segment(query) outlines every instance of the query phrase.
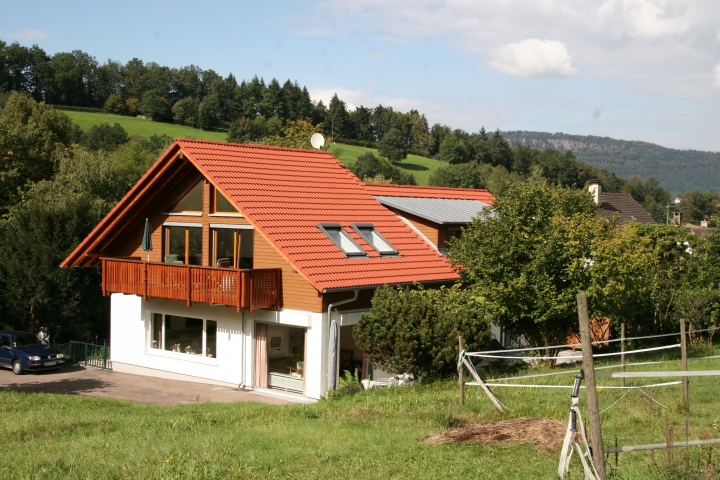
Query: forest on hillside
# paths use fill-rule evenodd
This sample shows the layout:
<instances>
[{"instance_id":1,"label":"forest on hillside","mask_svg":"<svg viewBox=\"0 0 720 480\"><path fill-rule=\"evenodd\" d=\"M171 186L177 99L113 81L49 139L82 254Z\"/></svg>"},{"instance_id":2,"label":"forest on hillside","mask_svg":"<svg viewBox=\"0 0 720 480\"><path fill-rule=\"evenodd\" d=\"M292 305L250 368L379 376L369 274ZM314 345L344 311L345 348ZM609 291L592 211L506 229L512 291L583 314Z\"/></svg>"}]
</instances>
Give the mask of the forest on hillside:
<instances>
[{"instance_id":1,"label":"forest on hillside","mask_svg":"<svg viewBox=\"0 0 720 480\"><path fill-rule=\"evenodd\" d=\"M595 167L613 172L622 177L629 178L636 175L642 178L654 177L666 188L676 194L692 190L707 190L720 193L720 152L711 152L692 150L682 150L667 148L647 142L618 140L607 137L572 135L561 133L554 133L519 131L505 131L502 135L513 144L521 144L544 150L549 148L561 151L572 151L578 159Z\"/></svg>"},{"instance_id":2,"label":"forest on hillside","mask_svg":"<svg viewBox=\"0 0 720 480\"><path fill-rule=\"evenodd\" d=\"M432 185L480 188L500 192L508 182L545 178L555 184L583 188L590 179L601 179L605 191L630 193L658 222L666 219L671 192L697 190L698 186L707 191L684 195L689 201L682 205L687 220L696 222L716 214L720 209L718 186L712 182L717 176L717 163L707 162L692 166L673 159L672 150L649 144L594 138L589 144L584 137L564 136L549 139L525 132L470 132L437 123L430 125L424 114L415 110L400 113L390 106L358 107L352 110L335 94L327 105L312 100L307 88L289 79L282 83L274 78L268 82L255 76L251 79L238 81L232 73L223 77L212 69L206 70L194 65L173 68L135 58L123 64L112 59L100 64L91 54L78 50L50 55L36 45L30 47L0 41L0 101L3 105L12 92L21 92L36 101L69 108L136 116L208 130L228 129L228 141L307 147L303 142L315 131L321 131L333 141L379 149L380 159L365 158L352 168L360 178L399 183L415 183L411 174L398 174L393 165L411 154L438 159L447 163L429 178ZM653 171L652 165L658 163L670 166ZM629 151L624 144L645 146ZM625 168L622 163L639 166Z\"/></svg>"},{"instance_id":3,"label":"forest on hillside","mask_svg":"<svg viewBox=\"0 0 720 480\"><path fill-rule=\"evenodd\" d=\"M29 47L0 40L0 85L5 92L16 91L28 93L37 101L79 109L89 109L127 115L142 115L161 122L169 122L203 129L230 128L230 140L250 142L278 134L286 122L307 119L314 125L322 125L323 132L333 140L374 147L392 128L398 131L409 153L436 158L440 155L440 146L445 136L455 132L472 151L468 132L439 124L430 125L425 115L417 111L397 112L391 106L359 107L351 111L336 94L326 106L322 101L313 102L306 87L289 80L282 83L275 78L267 82L256 76L248 80L238 80L232 73L224 77L211 69L203 69L195 65L173 68L135 58L125 63L111 60L101 63L89 53L78 50L49 55L37 45ZM635 175L643 179L656 178L662 186L675 194L692 190L720 191L720 153L670 149L645 142L616 140L612 138L516 131L502 133L513 145L522 144L543 150L550 148L563 152L570 150L582 161L627 179Z\"/></svg>"}]
</instances>

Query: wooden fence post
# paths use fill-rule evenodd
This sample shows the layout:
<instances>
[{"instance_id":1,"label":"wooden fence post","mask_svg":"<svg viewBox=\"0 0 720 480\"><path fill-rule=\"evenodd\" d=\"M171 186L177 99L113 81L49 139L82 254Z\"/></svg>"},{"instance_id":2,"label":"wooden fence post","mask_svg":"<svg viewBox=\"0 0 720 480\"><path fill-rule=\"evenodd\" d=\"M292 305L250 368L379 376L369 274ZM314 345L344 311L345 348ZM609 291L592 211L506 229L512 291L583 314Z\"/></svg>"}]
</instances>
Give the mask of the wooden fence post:
<instances>
[{"instance_id":1,"label":"wooden fence post","mask_svg":"<svg viewBox=\"0 0 720 480\"><path fill-rule=\"evenodd\" d=\"M685 319L680 319L681 348L681 357L682 371L688 371L687 356L687 347L686 328ZM683 400L686 411L689 409L689 400L688 377L684 376L682 378L683 396Z\"/></svg>"},{"instance_id":2,"label":"wooden fence post","mask_svg":"<svg viewBox=\"0 0 720 480\"><path fill-rule=\"evenodd\" d=\"M626 327L624 321L621 325L621 372L625 372L625 347ZM624 376L621 380L621 386L625 388L625 379Z\"/></svg>"},{"instance_id":3,"label":"wooden fence post","mask_svg":"<svg viewBox=\"0 0 720 480\"><path fill-rule=\"evenodd\" d=\"M606 480L605 464L598 403L595 379L594 362L592 348L592 339L590 329L586 294L581 292L577 295L578 313L583 359L583 363L585 378L589 418L591 426L591 436L593 451L593 461L595 468L600 480Z\"/></svg>"},{"instance_id":4,"label":"wooden fence post","mask_svg":"<svg viewBox=\"0 0 720 480\"><path fill-rule=\"evenodd\" d=\"M464 392L464 364L460 362L459 371L459 402L460 406L464 406L465 395ZM459 354L461 354L463 349L462 337L460 335L459 340Z\"/></svg>"}]
</instances>

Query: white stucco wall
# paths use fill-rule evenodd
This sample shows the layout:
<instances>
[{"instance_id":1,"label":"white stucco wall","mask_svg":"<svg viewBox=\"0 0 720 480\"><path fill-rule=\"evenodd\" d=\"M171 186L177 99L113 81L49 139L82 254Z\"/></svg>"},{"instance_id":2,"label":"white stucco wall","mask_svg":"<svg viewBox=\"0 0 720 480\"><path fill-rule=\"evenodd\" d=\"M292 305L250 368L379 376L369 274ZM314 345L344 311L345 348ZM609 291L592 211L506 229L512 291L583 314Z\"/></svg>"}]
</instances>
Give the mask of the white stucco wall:
<instances>
[{"instance_id":1,"label":"white stucco wall","mask_svg":"<svg viewBox=\"0 0 720 480\"><path fill-rule=\"evenodd\" d=\"M184 302L152 298L146 301L135 295L113 294L111 298L111 358L116 370L133 371L134 367L156 370L159 377L168 374L178 374L193 378L253 388L254 374L254 342L255 326L258 322L306 328L305 392L308 398L319 399L325 391L327 383L326 375L327 323L320 313L289 310L278 312L266 310L238 313L235 309L207 304L196 304L188 308ZM211 358L150 348L150 335L152 312L217 321L217 357Z\"/></svg>"},{"instance_id":2,"label":"white stucco wall","mask_svg":"<svg viewBox=\"0 0 720 480\"><path fill-rule=\"evenodd\" d=\"M242 382L242 316L233 309L224 307L214 307L207 304L198 304L188 308L183 302L150 298L146 303L139 297L133 295L113 294L111 300L111 355L113 362L165 371L224 383L237 385ZM152 313L158 313L207 319L217 321L217 335L216 356L211 358L150 348L150 333Z\"/></svg>"}]
</instances>

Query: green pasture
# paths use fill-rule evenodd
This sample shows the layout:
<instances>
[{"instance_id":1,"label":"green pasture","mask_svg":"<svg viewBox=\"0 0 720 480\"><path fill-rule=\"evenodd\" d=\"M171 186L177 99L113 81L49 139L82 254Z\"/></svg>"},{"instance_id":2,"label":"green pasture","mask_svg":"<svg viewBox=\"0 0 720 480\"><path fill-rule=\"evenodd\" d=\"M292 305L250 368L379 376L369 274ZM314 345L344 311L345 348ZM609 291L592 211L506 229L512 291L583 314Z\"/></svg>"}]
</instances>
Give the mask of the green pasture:
<instances>
[{"instance_id":1,"label":"green pasture","mask_svg":"<svg viewBox=\"0 0 720 480\"><path fill-rule=\"evenodd\" d=\"M102 123L107 123L111 125L118 122L130 135L137 134L141 134L147 137L164 134L174 138L192 138L204 140L221 141L226 141L227 137L227 131L223 130L211 131L207 131L179 125L157 122L134 117L110 114L86 112L68 111L62 111L67 115L84 130L87 131L94 125Z\"/></svg>"},{"instance_id":2,"label":"green pasture","mask_svg":"<svg viewBox=\"0 0 720 480\"><path fill-rule=\"evenodd\" d=\"M529 444L482 446L475 444L427 445L422 440L449 428L519 417L545 417L566 422L571 390L494 388L497 395L511 412L498 414L479 388L466 387L466 407L459 407L456 377L415 386L372 390L311 405L274 406L257 403L200 403L168 407L144 405L124 401L69 395L22 393L0 390L0 411L3 427L0 445L7 454L0 466L2 478L26 479L63 478L300 478L305 479L368 478L405 478L556 479L558 453L539 453ZM680 385L645 390L654 401L639 391L632 391L601 416L605 446L663 443L672 429L674 441L720 437L719 377L691 378L689 413L684 410ZM607 458L609 479L718 478L720 454L716 446L664 451L624 453ZM656 360L668 362L628 368L635 371L680 369L679 351L673 350L661 355L628 357L628 362ZM600 410L612 406L624 393L601 387L620 384L616 379L598 379ZM546 373L548 369L523 365L481 371L485 377ZM539 384L571 385L576 368L565 367L572 374L516 381ZM717 369L718 359L690 360L690 370ZM691 347L690 358L720 354L719 348ZM576 456L571 467L570 479L584 478ZM660 383L669 379L627 379L629 385ZM585 396L581 393L581 409L587 418Z\"/></svg>"},{"instance_id":3,"label":"green pasture","mask_svg":"<svg viewBox=\"0 0 720 480\"><path fill-rule=\"evenodd\" d=\"M428 185L431 174L440 167L446 165L444 162L415 155L408 155L408 157L397 165L399 167L409 173L414 175L418 185ZM343 164L348 165L354 163L357 157L368 151L378 155L377 149L335 143L329 145L328 150L340 160Z\"/></svg>"},{"instance_id":4,"label":"green pasture","mask_svg":"<svg viewBox=\"0 0 720 480\"><path fill-rule=\"evenodd\" d=\"M89 130L93 125L104 123L113 124L118 123L130 134L141 134L147 137L164 134L174 138L192 138L223 142L227 140L227 130L206 131L189 127L126 116L100 113L69 111L62 111L67 115L85 131ZM430 176L436 169L446 164L440 161L414 155L408 155L408 157L397 165L404 170L414 175L418 185L428 185ZM357 157L368 151L378 154L377 149L335 143L329 145L328 150L347 166L354 163Z\"/></svg>"}]
</instances>

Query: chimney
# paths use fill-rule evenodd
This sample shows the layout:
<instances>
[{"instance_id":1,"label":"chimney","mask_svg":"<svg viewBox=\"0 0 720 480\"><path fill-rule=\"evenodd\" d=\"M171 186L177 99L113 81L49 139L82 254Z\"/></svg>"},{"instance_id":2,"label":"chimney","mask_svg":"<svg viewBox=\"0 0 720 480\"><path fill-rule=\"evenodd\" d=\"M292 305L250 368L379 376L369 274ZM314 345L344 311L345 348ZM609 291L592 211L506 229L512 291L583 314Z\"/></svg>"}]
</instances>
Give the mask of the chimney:
<instances>
[{"instance_id":1,"label":"chimney","mask_svg":"<svg viewBox=\"0 0 720 480\"><path fill-rule=\"evenodd\" d=\"M708 228L709 226L709 221L707 220L702 220L700 223L700 227L703 228Z\"/></svg>"},{"instance_id":2,"label":"chimney","mask_svg":"<svg viewBox=\"0 0 720 480\"><path fill-rule=\"evenodd\" d=\"M601 199L602 189L600 182L596 180L590 180L588 189L594 199L595 204L598 205L601 203Z\"/></svg>"},{"instance_id":3,"label":"chimney","mask_svg":"<svg viewBox=\"0 0 720 480\"><path fill-rule=\"evenodd\" d=\"M676 225L681 226L682 224L682 212L673 212L673 224Z\"/></svg>"}]
</instances>

